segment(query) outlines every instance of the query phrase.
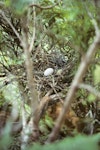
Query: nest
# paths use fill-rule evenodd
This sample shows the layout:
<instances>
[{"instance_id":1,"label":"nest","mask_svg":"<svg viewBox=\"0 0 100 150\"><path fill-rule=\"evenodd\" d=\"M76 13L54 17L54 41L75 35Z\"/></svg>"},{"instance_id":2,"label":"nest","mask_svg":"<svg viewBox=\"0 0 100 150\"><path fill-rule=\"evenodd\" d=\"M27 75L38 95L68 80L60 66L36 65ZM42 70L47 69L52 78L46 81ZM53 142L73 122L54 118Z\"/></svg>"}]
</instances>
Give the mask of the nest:
<instances>
[{"instance_id":1,"label":"nest","mask_svg":"<svg viewBox=\"0 0 100 150\"><path fill-rule=\"evenodd\" d=\"M51 89L53 89L54 93L56 92L60 92L68 87L71 82L74 75L75 65L77 62L77 60L68 58L64 53L58 52L53 52L47 53L49 52L44 52L41 57L40 54L37 55L35 59L36 61L33 60L33 64L34 68L33 72L35 77L38 89L44 95ZM45 77L43 73L48 68L52 68L54 69L54 73L50 76Z\"/></svg>"}]
</instances>

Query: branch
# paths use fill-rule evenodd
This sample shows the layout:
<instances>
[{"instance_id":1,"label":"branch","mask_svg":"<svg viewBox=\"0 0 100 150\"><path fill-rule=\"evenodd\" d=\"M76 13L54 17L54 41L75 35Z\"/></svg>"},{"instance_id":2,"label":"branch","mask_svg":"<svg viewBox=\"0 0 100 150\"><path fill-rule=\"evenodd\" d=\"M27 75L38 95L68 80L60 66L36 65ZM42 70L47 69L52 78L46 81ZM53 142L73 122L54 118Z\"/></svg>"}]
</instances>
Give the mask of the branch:
<instances>
[{"instance_id":1,"label":"branch","mask_svg":"<svg viewBox=\"0 0 100 150\"><path fill-rule=\"evenodd\" d=\"M34 17L33 30L33 34L32 38L29 49L29 52L31 52L34 44L35 38L36 29L35 31L36 22L35 24L36 18L36 14L35 9L34 7L33 13Z\"/></svg>"},{"instance_id":2,"label":"branch","mask_svg":"<svg viewBox=\"0 0 100 150\"><path fill-rule=\"evenodd\" d=\"M93 23L95 29L96 35L93 42L88 49L87 53L86 54L82 60L79 66L78 71L77 71L75 76L72 82L71 86L67 95L65 99L65 103L64 104L61 112L55 124L55 126L52 131L48 138L47 143L50 142L54 142L52 141L56 140L57 137L60 129L65 117L66 111L67 113L69 109L72 102L73 101L78 88L78 85L81 83L84 76L88 68L89 64L90 63L93 56L95 55L96 51L100 46L100 31L97 26L95 19Z\"/></svg>"},{"instance_id":3,"label":"branch","mask_svg":"<svg viewBox=\"0 0 100 150\"><path fill-rule=\"evenodd\" d=\"M17 37L19 40L21 44L22 42L22 40L19 34L13 25L8 18L7 18L2 10L0 10L0 13L9 25L10 26Z\"/></svg>"},{"instance_id":4,"label":"branch","mask_svg":"<svg viewBox=\"0 0 100 150\"><path fill-rule=\"evenodd\" d=\"M88 91L93 94L97 97L100 98L100 92L98 91L93 87L87 84L80 84L79 83L78 88L82 88Z\"/></svg>"},{"instance_id":5,"label":"branch","mask_svg":"<svg viewBox=\"0 0 100 150\"><path fill-rule=\"evenodd\" d=\"M54 7L59 4L60 1L61 3L61 0L57 0L59 1L53 5L52 5L45 7L35 4L31 4L30 7L36 7L42 9L50 9Z\"/></svg>"},{"instance_id":6,"label":"branch","mask_svg":"<svg viewBox=\"0 0 100 150\"><path fill-rule=\"evenodd\" d=\"M49 102L51 99L51 97L49 96L45 96L41 99L40 103L39 103L37 108L35 112L34 119L35 122L38 127L38 125L40 120L42 116L46 110Z\"/></svg>"},{"instance_id":7,"label":"branch","mask_svg":"<svg viewBox=\"0 0 100 150\"><path fill-rule=\"evenodd\" d=\"M36 88L36 85L34 79L34 74L33 69L34 71L33 67L34 69L33 63L31 57L31 51L29 51L29 49L30 45L28 41L29 37L28 32L28 24L29 26L28 22L29 18L28 17L30 16L24 16L22 20L22 33L23 41L24 41L22 46L23 46L24 53L25 57L25 64L27 76L27 81L30 92L30 96L31 108L31 113L32 115L28 124L29 127L31 131L32 137L33 140L37 140L39 136L39 130L37 122L35 115L36 109L37 111L38 103L38 92Z\"/></svg>"}]
</instances>

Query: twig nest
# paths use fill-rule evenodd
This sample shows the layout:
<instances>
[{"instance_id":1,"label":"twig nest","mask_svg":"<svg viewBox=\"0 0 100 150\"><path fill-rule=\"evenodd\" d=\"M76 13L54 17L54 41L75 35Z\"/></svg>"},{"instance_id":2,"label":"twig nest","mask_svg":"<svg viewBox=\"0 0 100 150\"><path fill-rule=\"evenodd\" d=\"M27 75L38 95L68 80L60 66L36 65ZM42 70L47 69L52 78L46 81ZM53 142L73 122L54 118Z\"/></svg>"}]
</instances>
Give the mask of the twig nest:
<instances>
[{"instance_id":1,"label":"twig nest","mask_svg":"<svg viewBox=\"0 0 100 150\"><path fill-rule=\"evenodd\" d=\"M53 74L54 70L53 68L47 68L44 72L44 76L48 76Z\"/></svg>"},{"instance_id":2,"label":"twig nest","mask_svg":"<svg viewBox=\"0 0 100 150\"><path fill-rule=\"evenodd\" d=\"M59 69L56 74L60 76L63 72L63 69Z\"/></svg>"}]
</instances>

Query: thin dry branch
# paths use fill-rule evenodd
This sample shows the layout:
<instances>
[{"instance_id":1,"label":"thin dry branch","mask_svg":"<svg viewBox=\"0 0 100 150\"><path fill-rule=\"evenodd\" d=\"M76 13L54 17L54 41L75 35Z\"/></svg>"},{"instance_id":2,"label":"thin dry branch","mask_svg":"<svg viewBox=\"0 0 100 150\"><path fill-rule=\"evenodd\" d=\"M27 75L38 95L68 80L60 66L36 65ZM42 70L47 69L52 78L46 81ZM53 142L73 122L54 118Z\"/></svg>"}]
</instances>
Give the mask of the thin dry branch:
<instances>
[{"instance_id":1,"label":"thin dry branch","mask_svg":"<svg viewBox=\"0 0 100 150\"><path fill-rule=\"evenodd\" d=\"M33 64L31 58L31 52L29 50L29 46L31 50L31 47L28 42L29 37L28 36L28 17L26 16L25 15L22 19L22 28L23 26L22 38L19 34L14 27L10 20L7 18L2 10L0 10L0 13L9 25L19 40L23 48L26 60L25 58L25 62L26 66L27 78L28 86L30 90L31 106L32 113L33 115L31 119L32 121L33 119L33 123L31 127L33 130L33 137L34 135L34 131L36 131L36 129L38 133L38 126L35 124L34 115L34 114L37 108L38 104L38 96L34 81L33 74ZM25 125L24 125L25 123L23 122L23 125L22 130L24 134L25 129ZM34 37L34 35L33 37L32 39L35 40L33 39ZM23 118L22 122L23 120L24 120ZM24 135L23 136L24 138Z\"/></svg>"},{"instance_id":2,"label":"thin dry branch","mask_svg":"<svg viewBox=\"0 0 100 150\"><path fill-rule=\"evenodd\" d=\"M36 7L42 9L50 9L56 6L56 4L54 5L49 6L45 7L35 4L31 4L30 7Z\"/></svg>"},{"instance_id":3,"label":"thin dry branch","mask_svg":"<svg viewBox=\"0 0 100 150\"><path fill-rule=\"evenodd\" d=\"M0 13L9 25L12 29L15 34L19 40L22 45L22 40L19 34L13 25L10 21L6 16L4 12L1 10L0 9Z\"/></svg>"},{"instance_id":4,"label":"thin dry branch","mask_svg":"<svg viewBox=\"0 0 100 150\"><path fill-rule=\"evenodd\" d=\"M23 29L22 29L23 45L22 44L25 56L25 62L27 77L27 81L30 92L31 106L31 111L32 115L29 122L27 126L29 126L29 127L31 130L32 138L36 140L37 138L38 140L39 132L37 121L35 117L35 113L37 109L38 105L38 93L36 87L36 85L34 81L34 76L33 69L34 71L33 67L34 69L33 63L31 57L31 52L29 50L30 44L29 46L28 38L29 40L28 31L28 18L29 20L28 16L25 16L22 20L22 25Z\"/></svg>"},{"instance_id":5,"label":"thin dry branch","mask_svg":"<svg viewBox=\"0 0 100 150\"><path fill-rule=\"evenodd\" d=\"M34 43L35 39L36 27L35 23L36 24L35 22L36 20L36 15L35 8L33 8L34 21L33 26L33 33L32 38L30 44L29 50L31 53Z\"/></svg>"},{"instance_id":6,"label":"thin dry branch","mask_svg":"<svg viewBox=\"0 0 100 150\"><path fill-rule=\"evenodd\" d=\"M50 9L54 7L59 4L60 1L61 3L61 0L57 0L59 1L53 5L52 5L45 7L41 6L37 4L31 4L30 7L36 7L42 9Z\"/></svg>"},{"instance_id":7,"label":"thin dry branch","mask_svg":"<svg viewBox=\"0 0 100 150\"><path fill-rule=\"evenodd\" d=\"M86 54L82 60L80 64L77 72L72 82L71 86L67 95L65 99L65 103L64 104L61 112L55 124L55 126L52 131L48 138L47 143L54 142L52 141L56 140L57 136L59 133L59 131L64 120L66 112L68 112L69 109L71 104L75 97L76 91L77 93L78 85L82 82L83 76L84 76L86 72L90 62L91 62L92 57L95 55L96 51L100 46L100 30L99 30L95 20L93 20L93 24L95 29L96 35L93 42L90 46Z\"/></svg>"}]
</instances>

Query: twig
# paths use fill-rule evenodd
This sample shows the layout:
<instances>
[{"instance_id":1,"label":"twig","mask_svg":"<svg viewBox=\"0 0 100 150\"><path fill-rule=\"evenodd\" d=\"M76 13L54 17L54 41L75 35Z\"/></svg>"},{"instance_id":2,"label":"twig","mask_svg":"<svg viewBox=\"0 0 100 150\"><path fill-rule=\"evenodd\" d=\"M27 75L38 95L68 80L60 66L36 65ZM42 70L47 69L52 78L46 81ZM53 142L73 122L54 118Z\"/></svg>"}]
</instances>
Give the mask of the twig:
<instances>
[{"instance_id":1,"label":"twig","mask_svg":"<svg viewBox=\"0 0 100 150\"><path fill-rule=\"evenodd\" d=\"M0 62L1 65L9 72L11 72L11 69L7 67L4 63Z\"/></svg>"},{"instance_id":2,"label":"twig","mask_svg":"<svg viewBox=\"0 0 100 150\"><path fill-rule=\"evenodd\" d=\"M22 99L21 111L22 115L22 126L21 139L21 150L24 150L27 144L29 137L30 130L29 129L27 125L27 121L25 109L24 102Z\"/></svg>"},{"instance_id":3,"label":"twig","mask_svg":"<svg viewBox=\"0 0 100 150\"><path fill-rule=\"evenodd\" d=\"M21 44L22 42L22 40L19 34L13 25L8 18L7 18L2 10L0 10L0 13L6 21L10 26L19 40L20 42Z\"/></svg>"},{"instance_id":4,"label":"twig","mask_svg":"<svg viewBox=\"0 0 100 150\"><path fill-rule=\"evenodd\" d=\"M32 132L31 131L32 137L35 140L37 140L39 136L39 132L38 125L35 123L38 121L34 120L38 118L35 118L35 113L37 109L38 105L38 94L34 80L34 76L33 69L34 68L33 63L31 57L31 52L29 50L29 46L30 46L28 42L29 37L28 34L28 18L29 20L28 16L25 16L22 20L23 33L22 31L23 41L24 41L22 46L23 46L24 53L25 55L25 64L27 75L27 81L30 92L31 105L31 109L32 117L31 117L29 122L28 125L30 128Z\"/></svg>"},{"instance_id":5,"label":"twig","mask_svg":"<svg viewBox=\"0 0 100 150\"><path fill-rule=\"evenodd\" d=\"M52 84L50 84L51 87L55 93L61 103L62 103L62 100L60 96L57 92L55 88L55 84L56 84L54 80L54 76L51 76L52 80Z\"/></svg>"},{"instance_id":6,"label":"twig","mask_svg":"<svg viewBox=\"0 0 100 150\"><path fill-rule=\"evenodd\" d=\"M45 7L35 4L31 4L30 7L36 7L42 9L50 9L56 6L57 4Z\"/></svg>"},{"instance_id":7,"label":"twig","mask_svg":"<svg viewBox=\"0 0 100 150\"><path fill-rule=\"evenodd\" d=\"M92 20L92 24L93 24L95 29L96 35L99 34L98 30L99 32L99 28L96 21L93 16L92 13L87 10L89 16Z\"/></svg>"},{"instance_id":8,"label":"twig","mask_svg":"<svg viewBox=\"0 0 100 150\"><path fill-rule=\"evenodd\" d=\"M100 92L98 91L93 87L87 84L79 84L78 87L81 88L82 88L88 91L93 94L97 97L100 98Z\"/></svg>"},{"instance_id":9,"label":"twig","mask_svg":"<svg viewBox=\"0 0 100 150\"><path fill-rule=\"evenodd\" d=\"M36 7L42 9L50 9L54 7L58 4L60 4L58 3L62 1L61 0L57 0L59 1L53 5L52 5L45 7L35 4L31 4L30 7Z\"/></svg>"},{"instance_id":10,"label":"twig","mask_svg":"<svg viewBox=\"0 0 100 150\"><path fill-rule=\"evenodd\" d=\"M96 51L100 46L100 30L98 28L96 23L95 22L97 21L94 21L93 24L96 31L95 30L96 34L96 35L93 42L88 49L87 53L86 54L82 60L80 64L77 72L72 82L71 86L67 95L65 99L65 103L64 104L61 112L55 124L55 126L52 131L48 138L47 143L49 142L49 143L54 141L55 140L56 140L58 134L62 124L65 117L66 112L69 110L71 104L75 97L76 91L77 93L78 86L82 81L83 77L85 74L88 68L90 62L93 56L95 55Z\"/></svg>"},{"instance_id":11,"label":"twig","mask_svg":"<svg viewBox=\"0 0 100 150\"><path fill-rule=\"evenodd\" d=\"M29 50L31 52L34 44L35 38L35 30L36 26L35 28L36 15L35 8L33 8L34 19L33 28L33 34L30 45Z\"/></svg>"}]
</instances>

